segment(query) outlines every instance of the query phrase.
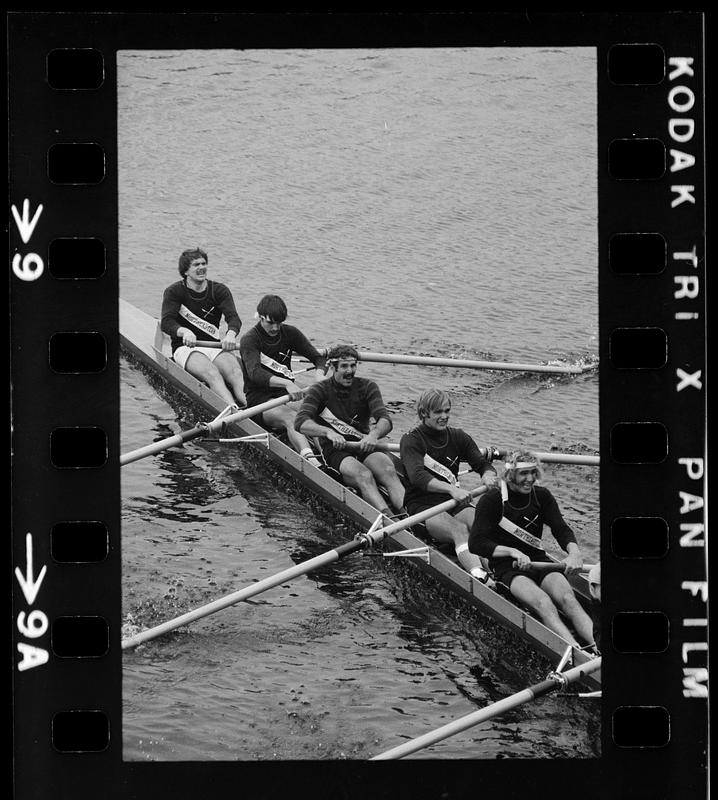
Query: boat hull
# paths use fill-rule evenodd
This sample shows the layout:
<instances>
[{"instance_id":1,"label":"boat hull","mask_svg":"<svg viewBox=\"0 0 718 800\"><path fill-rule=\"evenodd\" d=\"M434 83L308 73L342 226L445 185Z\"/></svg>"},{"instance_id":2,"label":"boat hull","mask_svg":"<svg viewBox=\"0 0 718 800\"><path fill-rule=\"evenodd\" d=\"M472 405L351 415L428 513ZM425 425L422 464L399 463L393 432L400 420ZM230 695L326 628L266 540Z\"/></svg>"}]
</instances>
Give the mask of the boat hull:
<instances>
[{"instance_id":1,"label":"boat hull","mask_svg":"<svg viewBox=\"0 0 718 800\"><path fill-rule=\"evenodd\" d=\"M391 551L409 550L428 546L428 561L418 558L406 559L470 605L508 628L555 663L562 657L568 645L563 639L505 597L474 578L449 557L427 543L409 530L401 530L384 539L384 549ZM167 343L158 328L157 320L128 303L120 299L120 346L132 357L205 410L214 418L226 406L221 397L181 368L171 359ZM310 464L290 447L275 437L269 435L261 442L249 442L244 445L261 452L295 480L315 493L327 504L364 530L375 522L379 512L359 496L326 473ZM267 433L249 418L228 425L228 436L246 436ZM584 652L574 649L571 664L578 666L592 658ZM585 683L593 689L600 689L600 672L585 677ZM585 585L585 580L575 586L580 593Z\"/></svg>"}]
</instances>

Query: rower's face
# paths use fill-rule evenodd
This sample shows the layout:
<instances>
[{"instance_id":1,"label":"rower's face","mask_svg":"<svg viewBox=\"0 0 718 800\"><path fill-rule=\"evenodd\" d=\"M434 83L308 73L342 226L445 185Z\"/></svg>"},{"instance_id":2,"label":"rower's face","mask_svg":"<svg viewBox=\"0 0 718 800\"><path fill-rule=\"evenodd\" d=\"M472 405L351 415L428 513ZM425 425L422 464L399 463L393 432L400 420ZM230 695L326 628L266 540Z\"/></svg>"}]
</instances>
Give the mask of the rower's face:
<instances>
[{"instance_id":1,"label":"rower's face","mask_svg":"<svg viewBox=\"0 0 718 800\"><path fill-rule=\"evenodd\" d=\"M276 335L279 333L281 326L281 322L273 321L268 316L260 315L259 319L262 327L265 332L270 335Z\"/></svg>"},{"instance_id":2,"label":"rower's face","mask_svg":"<svg viewBox=\"0 0 718 800\"><path fill-rule=\"evenodd\" d=\"M448 425L451 408L450 404L448 404L438 409L433 409L428 411L427 415L424 419L424 424L428 427L435 430L444 430Z\"/></svg>"},{"instance_id":3,"label":"rower's face","mask_svg":"<svg viewBox=\"0 0 718 800\"><path fill-rule=\"evenodd\" d=\"M511 488L518 492L525 494L529 494L534 485L538 479L538 470L534 467L515 470L513 479L510 483Z\"/></svg>"},{"instance_id":4,"label":"rower's face","mask_svg":"<svg viewBox=\"0 0 718 800\"><path fill-rule=\"evenodd\" d=\"M357 368L357 361L353 359L347 359L345 360L339 360L334 367L334 378L339 385L347 386L351 386L355 376Z\"/></svg>"},{"instance_id":5,"label":"rower's face","mask_svg":"<svg viewBox=\"0 0 718 800\"><path fill-rule=\"evenodd\" d=\"M207 272L207 262L203 257L199 257L192 260L187 271L186 276L191 279L197 281L202 281L206 278Z\"/></svg>"}]
</instances>

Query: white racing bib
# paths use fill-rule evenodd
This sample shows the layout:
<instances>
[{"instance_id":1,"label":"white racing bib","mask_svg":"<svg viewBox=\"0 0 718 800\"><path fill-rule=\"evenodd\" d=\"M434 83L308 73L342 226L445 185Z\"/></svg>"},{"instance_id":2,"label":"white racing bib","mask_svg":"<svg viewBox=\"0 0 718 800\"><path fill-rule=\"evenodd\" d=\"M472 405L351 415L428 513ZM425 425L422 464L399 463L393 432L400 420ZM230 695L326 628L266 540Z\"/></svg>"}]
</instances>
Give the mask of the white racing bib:
<instances>
[{"instance_id":1,"label":"white racing bib","mask_svg":"<svg viewBox=\"0 0 718 800\"><path fill-rule=\"evenodd\" d=\"M544 551L542 540L531 534L506 518L503 515L498 524L505 531L527 544L535 548ZM508 498L508 490L505 481L501 481L501 486L502 499L505 503Z\"/></svg>"},{"instance_id":2,"label":"white racing bib","mask_svg":"<svg viewBox=\"0 0 718 800\"><path fill-rule=\"evenodd\" d=\"M216 340L220 339L218 328L206 320L199 317L192 312L183 304L179 308L179 315L194 327L202 331L211 337Z\"/></svg>"},{"instance_id":3,"label":"white racing bib","mask_svg":"<svg viewBox=\"0 0 718 800\"><path fill-rule=\"evenodd\" d=\"M347 423L344 422L334 415L328 408L324 408L319 416L323 418L333 429L345 436L351 436L361 440L365 435Z\"/></svg>"},{"instance_id":4,"label":"white racing bib","mask_svg":"<svg viewBox=\"0 0 718 800\"><path fill-rule=\"evenodd\" d=\"M273 372L292 381L295 379L294 373L288 368L261 352L260 359L261 364Z\"/></svg>"},{"instance_id":5,"label":"white racing bib","mask_svg":"<svg viewBox=\"0 0 718 800\"><path fill-rule=\"evenodd\" d=\"M425 454L423 461L425 467L436 475L450 484L459 487L459 482L457 478L450 469L437 461L427 454Z\"/></svg>"}]
</instances>

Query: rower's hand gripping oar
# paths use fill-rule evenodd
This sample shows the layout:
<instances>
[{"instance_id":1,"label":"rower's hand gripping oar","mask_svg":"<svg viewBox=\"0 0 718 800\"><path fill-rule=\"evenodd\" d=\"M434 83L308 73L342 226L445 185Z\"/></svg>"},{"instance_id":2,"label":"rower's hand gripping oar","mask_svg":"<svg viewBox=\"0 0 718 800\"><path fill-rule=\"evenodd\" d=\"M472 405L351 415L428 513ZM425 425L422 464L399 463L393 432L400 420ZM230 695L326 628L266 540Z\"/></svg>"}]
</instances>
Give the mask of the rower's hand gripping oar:
<instances>
[{"instance_id":1,"label":"rower's hand gripping oar","mask_svg":"<svg viewBox=\"0 0 718 800\"><path fill-rule=\"evenodd\" d=\"M285 404L292 401L294 395L284 395L254 406L243 409L231 414L221 415L211 422L201 423L190 429L162 440L129 452L120 456L120 465L123 466L148 456L158 453L171 447L181 445L187 442L221 429L224 425L259 415L265 411Z\"/></svg>"},{"instance_id":2,"label":"rower's hand gripping oar","mask_svg":"<svg viewBox=\"0 0 718 800\"><path fill-rule=\"evenodd\" d=\"M340 546L290 568L216 600L167 622L124 639L121 644L122 649L128 649L155 638L163 634L254 596L316 569L339 560L350 554L366 548L371 548L387 536L425 520L437 514L461 505L461 501L452 499L386 526L375 528L375 524L366 532L358 535L355 539ZM486 492L487 486L479 486L469 492L469 498Z\"/></svg>"}]
</instances>

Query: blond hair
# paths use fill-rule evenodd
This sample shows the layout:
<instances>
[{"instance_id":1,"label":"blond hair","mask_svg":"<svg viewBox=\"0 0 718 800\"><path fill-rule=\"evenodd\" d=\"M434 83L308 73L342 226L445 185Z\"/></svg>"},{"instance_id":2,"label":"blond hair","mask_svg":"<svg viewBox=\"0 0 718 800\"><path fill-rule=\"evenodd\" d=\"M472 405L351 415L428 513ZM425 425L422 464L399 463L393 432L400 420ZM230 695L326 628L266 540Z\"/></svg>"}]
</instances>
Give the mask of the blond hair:
<instances>
[{"instance_id":1,"label":"blond hair","mask_svg":"<svg viewBox=\"0 0 718 800\"><path fill-rule=\"evenodd\" d=\"M537 476L540 480L543 474L543 470L542 465L538 457L534 452L527 449L517 449L509 453L505 460L505 466L504 479L508 482L513 482L515 476L516 470L522 468L517 466L520 462L535 463L537 470Z\"/></svg>"},{"instance_id":2,"label":"blond hair","mask_svg":"<svg viewBox=\"0 0 718 800\"><path fill-rule=\"evenodd\" d=\"M449 395L445 391L438 389L430 389L423 392L417 400L416 408L419 419L423 421L428 415L430 411L437 411L444 407L447 403L451 406L451 401Z\"/></svg>"}]
</instances>

